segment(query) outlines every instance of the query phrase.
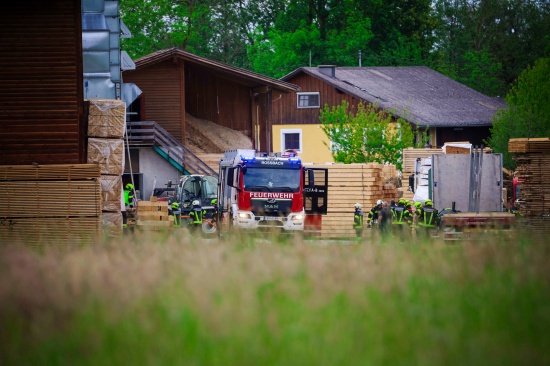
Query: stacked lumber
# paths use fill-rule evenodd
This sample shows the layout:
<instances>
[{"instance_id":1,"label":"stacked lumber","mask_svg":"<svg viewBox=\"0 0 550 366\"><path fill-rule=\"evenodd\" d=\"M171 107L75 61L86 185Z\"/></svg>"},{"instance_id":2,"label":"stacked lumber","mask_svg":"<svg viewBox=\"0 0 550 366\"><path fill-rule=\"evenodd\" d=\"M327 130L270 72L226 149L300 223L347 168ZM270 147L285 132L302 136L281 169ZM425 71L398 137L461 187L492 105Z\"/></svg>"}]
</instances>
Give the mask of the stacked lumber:
<instances>
[{"instance_id":1,"label":"stacked lumber","mask_svg":"<svg viewBox=\"0 0 550 366\"><path fill-rule=\"evenodd\" d=\"M354 203L361 203L366 216L369 210L376 205L376 201L380 199L387 201L397 198L398 192L394 184L385 183L382 164L370 163L368 164L313 164L307 166L326 168L328 169L329 184L328 191L328 212L322 219L322 225L321 236L327 238L338 238L356 236L352 226L354 213Z\"/></svg>"},{"instance_id":2,"label":"stacked lumber","mask_svg":"<svg viewBox=\"0 0 550 366\"><path fill-rule=\"evenodd\" d=\"M66 244L73 241L88 240L98 234L100 226L101 200L100 195L99 168L97 164L85 164L75 165L58 165L0 166L0 238L2 243L55 244Z\"/></svg>"},{"instance_id":3,"label":"stacked lumber","mask_svg":"<svg viewBox=\"0 0 550 366\"><path fill-rule=\"evenodd\" d=\"M88 113L88 137L105 138L115 138L119 139L123 137L125 131L126 111L125 103L120 100L100 99L88 99L86 102Z\"/></svg>"},{"instance_id":4,"label":"stacked lumber","mask_svg":"<svg viewBox=\"0 0 550 366\"><path fill-rule=\"evenodd\" d=\"M403 150L403 177L407 180L409 175L416 173L416 165L417 159L431 158L432 155L437 154L441 154L443 153L441 148L407 148Z\"/></svg>"},{"instance_id":5,"label":"stacked lumber","mask_svg":"<svg viewBox=\"0 0 550 366\"><path fill-rule=\"evenodd\" d=\"M528 138L523 139L509 139L509 150L515 152L514 159L517 163L515 175L522 183L521 197L519 210L523 215L519 222L527 228L538 232L550 232L550 138Z\"/></svg>"},{"instance_id":6,"label":"stacked lumber","mask_svg":"<svg viewBox=\"0 0 550 366\"><path fill-rule=\"evenodd\" d=\"M550 153L550 138L515 138L509 140L508 148L509 152L520 153Z\"/></svg>"},{"instance_id":7,"label":"stacked lumber","mask_svg":"<svg viewBox=\"0 0 550 366\"><path fill-rule=\"evenodd\" d=\"M137 227L142 230L166 230L173 227L173 217L168 215L168 201L155 201L156 197L152 197L153 201L138 201L137 213L138 217L137 223Z\"/></svg>"},{"instance_id":8,"label":"stacked lumber","mask_svg":"<svg viewBox=\"0 0 550 366\"><path fill-rule=\"evenodd\" d=\"M122 215L121 211L122 191L122 175L124 171L124 142L123 138L126 124L126 104L120 100L100 99L88 99L86 103L88 114L88 152L87 159L88 163L95 163L99 165L101 174L101 185L102 211L105 215L101 218L102 226L108 235L120 235L122 231Z\"/></svg>"}]
</instances>

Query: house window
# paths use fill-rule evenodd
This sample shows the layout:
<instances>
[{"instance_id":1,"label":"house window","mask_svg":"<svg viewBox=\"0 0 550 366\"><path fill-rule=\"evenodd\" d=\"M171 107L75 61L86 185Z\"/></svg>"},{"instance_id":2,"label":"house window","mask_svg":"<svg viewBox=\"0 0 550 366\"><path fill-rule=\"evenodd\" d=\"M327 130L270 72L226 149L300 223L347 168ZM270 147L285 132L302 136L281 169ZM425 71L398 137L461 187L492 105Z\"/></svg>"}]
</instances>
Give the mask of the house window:
<instances>
[{"instance_id":1,"label":"house window","mask_svg":"<svg viewBox=\"0 0 550 366\"><path fill-rule=\"evenodd\" d=\"M302 129L281 129L281 151L284 151L290 149L294 150L301 153L302 147Z\"/></svg>"},{"instance_id":2,"label":"house window","mask_svg":"<svg viewBox=\"0 0 550 366\"><path fill-rule=\"evenodd\" d=\"M317 92L309 92L307 93L297 93L297 107L300 108L319 108L320 106L320 100L319 93Z\"/></svg>"}]
</instances>

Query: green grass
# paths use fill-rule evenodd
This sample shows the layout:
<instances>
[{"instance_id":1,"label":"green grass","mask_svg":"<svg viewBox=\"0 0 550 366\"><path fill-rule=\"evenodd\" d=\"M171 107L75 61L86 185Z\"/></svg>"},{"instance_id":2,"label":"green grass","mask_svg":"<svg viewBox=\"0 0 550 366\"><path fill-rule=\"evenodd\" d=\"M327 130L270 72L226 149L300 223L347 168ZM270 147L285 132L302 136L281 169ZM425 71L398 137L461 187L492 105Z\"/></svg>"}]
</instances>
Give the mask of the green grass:
<instances>
[{"instance_id":1,"label":"green grass","mask_svg":"<svg viewBox=\"0 0 550 366\"><path fill-rule=\"evenodd\" d=\"M33 248L5 245L0 247L0 365L421 365L487 365L550 364L550 247L530 239L517 243L498 240L447 245L439 242L403 244L390 241L384 244L326 245L289 241L259 242L246 238L234 238L230 241L203 241L187 237L138 237L83 246Z\"/></svg>"}]
</instances>

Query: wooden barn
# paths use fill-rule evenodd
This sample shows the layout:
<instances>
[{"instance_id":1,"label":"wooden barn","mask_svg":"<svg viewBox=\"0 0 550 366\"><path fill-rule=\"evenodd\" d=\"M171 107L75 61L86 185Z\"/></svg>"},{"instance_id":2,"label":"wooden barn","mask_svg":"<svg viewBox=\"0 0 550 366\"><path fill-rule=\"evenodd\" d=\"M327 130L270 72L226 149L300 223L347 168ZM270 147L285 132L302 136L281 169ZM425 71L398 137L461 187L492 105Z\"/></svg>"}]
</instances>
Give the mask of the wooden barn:
<instances>
[{"instance_id":1,"label":"wooden barn","mask_svg":"<svg viewBox=\"0 0 550 366\"><path fill-rule=\"evenodd\" d=\"M153 120L163 127L166 131L181 143L185 143L186 133L186 113L196 118L207 120L228 128L239 131L250 137L256 149L264 151L271 151L271 133L273 94L288 94L299 90L295 85L212 60L175 48L170 48L147 55L135 61L136 69L123 72L124 81L134 83L142 90L141 97L129 108L139 115L133 119L142 121Z\"/></svg>"},{"instance_id":2,"label":"wooden barn","mask_svg":"<svg viewBox=\"0 0 550 366\"><path fill-rule=\"evenodd\" d=\"M340 105L343 100L354 106L361 102L372 103L408 121L418 129L429 128L432 146L443 146L446 142L467 141L479 146L489 135L493 116L498 109L506 108L505 102L498 98L489 97L426 67L419 66L403 67L350 67L320 66L299 68L281 79L297 85L301 90L290 94L275 95L273 99L279 101L273 104L273 128L274 144L297 149L308 160L320 162L327 161L331 158L328 146L330 143L319 129L319 112L325 105L332 106Z\"/></svg>"},{"instance_id":3,"label":"wooden barn","mask_svg":"<svg viewBox=\"0 0 550 366\"><path fill-rule=\"evenodd\" d=\"M105 9L112 12L109 19L117 21L118 1L30 0L23 2L9 2L4 5L0 17L0 243L55 244L89 241L99 234L103 220L116 227L121 220L120 207L115 207L107 220L108 202L103 199L105 177L102 173L100 161L94 161L90 157L87 110L84 98L85 88L83 80L86 69L95 66L86 63L83 47L83 25L89 14L103 21L106 40L110 37L105 22ZM109 179L121 185L121 175L108 175ZM112 200L120 205L120 194ZM95 155L105 158L103 152Z\"/></svg>"},{"instance_id":4,"label":"wooden barn","mask_svg":"<svg viewBox=\"0 0 550 366\"><path fill-rule=\"evenodd\" d=\"M34 162L41 164L86 163L84 117L83 110L81 5L80 1L66 0L39 1L31 0L26 2L12 1L4 4L0 17L0 90L0 165L30 164Z\"/></svg>"}]
</instances>

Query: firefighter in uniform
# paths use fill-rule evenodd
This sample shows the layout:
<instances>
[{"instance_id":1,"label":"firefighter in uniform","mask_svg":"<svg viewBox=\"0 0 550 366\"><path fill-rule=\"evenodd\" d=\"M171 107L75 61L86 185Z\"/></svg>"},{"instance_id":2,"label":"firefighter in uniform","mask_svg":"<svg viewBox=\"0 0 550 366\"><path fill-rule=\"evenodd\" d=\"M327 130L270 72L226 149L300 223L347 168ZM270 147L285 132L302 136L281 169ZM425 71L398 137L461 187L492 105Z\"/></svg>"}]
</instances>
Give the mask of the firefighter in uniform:
<instances>
[{"instance_id":1,"label":"firefighter in uniform","mask_svg":"<svg viewBox=\"0 0 550 366\"><path fill-rule=\"evenodd\" d=\"M181 227L181 211L177 202L173 202L171 205L171 215L175 216L174 217L173 227Z\"/></svg>"},{"instance_id":2,"label":"firefighter in uniform","mask_svg":"<svg viewBox=\"0 0 550 366\"><path fill-rule=\"evenodd\" d=\"M206 211L202 209L198 200L194 200L192 203L192 208L189 214L191 220L189 224L191 228L198 228L202 227L203 217L206 212Z\"/></svg>"},{"instance_id":3,"label":"firefighter in uniform","mask_svg":"<svg viewBox=\"0 0 550 366\"><path fill-rule=\"evenodd\" d=\"M409 229L412 221L412 216L410 212L406 206L407 201L404 199L399 199L397 206L394 207L392 211L393 217L392 223L392 227L393 231L397 234L403 239L409 233Z\"/></svg>"},{"instance_id":4,"label":"firefighter in uniform","mask_svg":"<svg viewBox=\"0 0 550 366\"><path fill-rule=\"evenodd\" d=\"M433 207L433 202L429 199L427 199L424 204L424 205L420 211L418 225L419 230L423 231L423 233L426 237L429 236L430 232L435 229L438 225L439 216L438 214L438 210Z\"/></svg>"},{"instance_id":5,"label":"firefighter in uniform","mask_svg":"<svg viewBox=\"0 0 550 366\"><path fill-rule=\"evenodd\" d=\"M367 216L367 226L370 227L377 222L378 217L378 213L382 210L383 206L383 202L382 200L378 200L376 204L369 212Z\"/></svg>"},{"instance_id":6,"label":"firefighter in uniform","mask_svg":"<svg viewBox=\"0 0 550 366\"><path fill-rule=\"evenodd\" d=\"M127 227L128 216L129 217L134 217L135 211L135 210L134 187L132 183L127 183L124 188L124 199L125 209L123 212L123 227Z\"/></svg>"},{"instance_id":7,"label":"firefighter in uniform","mask_svg":"<svg viewBox=\"0 0 550 366\"><path fill-rule=\"evenodd\" d=\"M358 238L362 237L363 231L363 220L364 214L362 210L362 207L360 203L356 203L354 206L355 210L354 212L354 216L353 227L355 231Z\"/></svg>"}]
</instances>

